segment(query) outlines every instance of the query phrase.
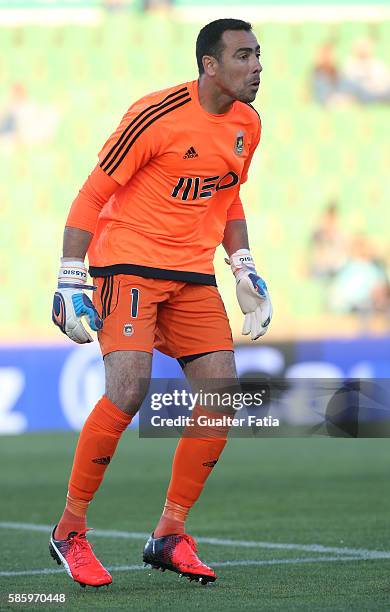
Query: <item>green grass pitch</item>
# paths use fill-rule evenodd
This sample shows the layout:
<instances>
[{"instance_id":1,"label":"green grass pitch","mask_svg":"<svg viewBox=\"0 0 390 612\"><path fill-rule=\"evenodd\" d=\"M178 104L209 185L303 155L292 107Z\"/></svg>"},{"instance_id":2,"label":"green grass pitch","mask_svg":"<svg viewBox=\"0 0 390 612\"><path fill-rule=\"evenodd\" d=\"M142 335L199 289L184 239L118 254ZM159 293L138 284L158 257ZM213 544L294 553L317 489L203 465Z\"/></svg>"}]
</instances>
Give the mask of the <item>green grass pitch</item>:
<instances>
[{"instance_id":1,"label":"green grass pitch","mask_svg":"<svg viewBox=\"0 0 390 612\"><path fill-rule=\"evenodd\" d=\"M142 568L143 534L152 530L158 518L164 498L175 440L139 440L137 432L128 432L123 438L103 484L90 509L89 523L98 532L90 537L98 557L112 570L113 584L105 589L79 588L50 558L47 547L48 527L56 521L62 510L76 434L56 433L0 438L0 610L159 610L196 610L213 611L264 610L335 611L388 610L390 606L390 511L389 445L387 439L231 439L190 518L187 531L199 539L199 555L208 563L214 563L218 578L216 584L205 587L185 580L170 572L163 573ZM7 604L8 593L65 593L65 604ZM28 524L36 525L36 530L29 529Z\"/></svg>"}]
</instances>

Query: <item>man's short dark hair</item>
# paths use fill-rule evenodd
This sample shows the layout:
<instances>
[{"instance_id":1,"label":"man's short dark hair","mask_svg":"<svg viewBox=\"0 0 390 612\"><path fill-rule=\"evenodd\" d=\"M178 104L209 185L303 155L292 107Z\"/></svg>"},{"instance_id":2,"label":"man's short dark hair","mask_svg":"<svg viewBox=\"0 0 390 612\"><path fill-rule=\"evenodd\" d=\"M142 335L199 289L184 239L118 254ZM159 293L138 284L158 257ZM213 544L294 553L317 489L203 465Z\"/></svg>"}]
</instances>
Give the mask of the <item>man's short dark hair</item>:
<instances>
[{"instance_id":1,"label":"man's short dark hair","mask_svg":"<svg viewBox=\"0 0 390 612\"><path fill-rule=\"evenodd\" d=\"M224 48L222 40L222 36L225 31L230 30L241 31L239 30L252 31L252 25L248 22L236 19L218 19L208 24L201 29L197 38L196 45L196 55L199 73L200 75L204 73L204 69L202 61L203 56L209 55L215 58L219 61L221 57Z\"/></svg>"}]
</instances>

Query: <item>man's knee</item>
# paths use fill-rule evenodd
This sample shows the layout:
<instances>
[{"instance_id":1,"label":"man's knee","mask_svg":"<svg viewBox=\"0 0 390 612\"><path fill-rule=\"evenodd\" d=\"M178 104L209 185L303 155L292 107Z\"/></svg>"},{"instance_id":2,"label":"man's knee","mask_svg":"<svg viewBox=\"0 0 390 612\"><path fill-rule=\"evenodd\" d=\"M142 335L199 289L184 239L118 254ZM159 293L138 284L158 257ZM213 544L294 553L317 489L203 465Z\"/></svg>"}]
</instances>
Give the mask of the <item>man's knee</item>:
<instances>
[{"instance_id":1,"label":"man's knee","mask_svg":"<svg viewBox=\"0 0 390 612\"><path fill-rule=\"evenodd\" d=\"M114 387L107 385L105 394L108 398L112 402L125 413L133 416L137 413L142 404L147 392L147 389L133 388L126 386Z\"/></svg>"},{"instance_id":2,"label":"man's knee","mask_svg":"<svg viewBox=\"0 0 390 612\"><path fill-rule=\"evenodd\" d=\"M106 396L119 408L130 415L136 414L140 407L148 391L151 369L151 361L152 357L149 353L130 351L118 351L105 356L104 360L106 376Z\"/></svg>"}]
</instances>

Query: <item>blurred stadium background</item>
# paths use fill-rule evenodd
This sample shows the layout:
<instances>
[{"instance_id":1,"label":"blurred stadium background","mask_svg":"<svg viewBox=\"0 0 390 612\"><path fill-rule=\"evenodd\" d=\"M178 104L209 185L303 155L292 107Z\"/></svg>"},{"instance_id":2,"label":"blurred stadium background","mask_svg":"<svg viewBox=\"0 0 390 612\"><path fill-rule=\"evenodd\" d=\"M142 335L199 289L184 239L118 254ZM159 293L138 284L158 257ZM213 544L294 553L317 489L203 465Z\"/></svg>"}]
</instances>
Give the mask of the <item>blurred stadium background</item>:
<instances>
[{"instance_id":1,"label":"blurred stadium background","mask_svg":"<svg viewBox=\"0 0 390 612\"><path fill-rule=\"evenodd\" d=\"M26 434L0 440L0 453L7 466L2 475L2 520L38 523L27 557L15 559L14 551L25 538L16 525L4 532L4 555L0 569L40 569L48 564L39 532L60 512L76 436L70 432L42 435L37 430L78 430L101 392L104 379L97 344L76 347L52 326L50 312L68 207L96 160L98 150L131 102L145 93L197 77L194 44L201 25L215 18L230 16L251 20L262 47L262 86L255 104L263 120L263 137L243 193L252 246L258 268L269 284L276 314L267 337L252 346L240 334L242 318L237 304L231 274L220 250L215 261L219 284L234 331L240 375L389 378L389 222L390 2L382 0L375 2L268 2L245 0L245 4L200 0L0 0L0 434ZM205 535L323 543L382 548L388 495L385 441L373 440L352 448L339 441L261 441L235 441L205 497L206 516L196 509L197 529ZM332 597L315 566L296 567L280 581L277 563L271 560L262 583L252 569L245 568L246 588L263 598L267 609L317 609L389 609L384 568L378 560L357 576L349 564L329 566L328 583L335 585ZM147 512L137 503L137 527L120 512L111 515L110 528L150 530L149 508L159 508L169 468L169 455L164 454L174 441L143 442L150 487L138 475L132 483L134 500L149 493ZM106 527L110 509L127 506L128 466L119 462L108 476L109 503L100 498L94 516L95 526ZM175 361L156 354L153 376L176 377L181 372ZM220 595L208 609L235 609L245 593L229 591L229 600ZM159 582L161 600L145 599L139 590L136 609L151 609L152 603L161 607L172 593ZM232 488L226 469L240 481L233 510L224 496ZM72 609L113 609L115 601L105 600L82 607L76 597ZM126 444L121 451L132 465L142 455ZM354 605L341 595L346 583L355 585ZM49 590L62 590L63 577L47 577ZM122 563L112 545L108 553L113 563ZM33 500L38 486L41 494L26 508L24 492ZM31 577L30 591L36 591L41 579ZM127 584L123 578L123 607L127 605ZM252 516L247 525L238 525L239 516ZM12 588L21 591L24 584L16 577ZM153 598L147 579L143 578L148 598ZM253 487L253 504L246 500L247 491ZM350 507L360 510L351 523ZM237 581L234 568L224 573ZM219 502L225 500L221 525ZM305 590L306 608L299 598ZM282 490L290 500L285 508ZM286 520L286 507L294 524ZM259 468L268 463L267 474Z\"/></svg>"}]
</instances>

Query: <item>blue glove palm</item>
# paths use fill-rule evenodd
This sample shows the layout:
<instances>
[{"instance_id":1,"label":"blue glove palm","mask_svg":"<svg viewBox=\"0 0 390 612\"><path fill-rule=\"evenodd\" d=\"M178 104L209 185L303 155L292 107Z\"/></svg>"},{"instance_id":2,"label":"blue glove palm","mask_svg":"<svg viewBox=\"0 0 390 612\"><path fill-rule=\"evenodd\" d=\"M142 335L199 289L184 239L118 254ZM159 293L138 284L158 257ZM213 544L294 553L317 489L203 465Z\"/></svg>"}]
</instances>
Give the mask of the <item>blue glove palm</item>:
<instances>
[{"instance_id":1,"label":"blue glove palm","mask_svg":"<svg viewBox=\"0 0 390 612\"><path fill-rule=\"evenodd\" d=\"M58 288L54 295L52 313L52 320L57 327L73 341L80 344L92 342L93 339L82 323L81 318L85 317L90 327L94 331L98 331L103 327L103 322L89 297L84 294L83 289L96 289L85 284L87 273L83 262L78 261L76 262L65 262L60 268Z\"/></svg>"},{"instance_id":2,"label":"blue glove palm","mask_svg":"<svg viewBox=\"0 0 390 612\"><path fill-rule=\"evenodd\" d=\"M272 317L272 306L265 281L255 273L247 272L238 280L236 288L237 298L242 311L245 315L242 331L243 336L251 334L251 339L255 340L262 336L266 333Z\"/></svg>"},{"instance_id":3,"label":"blue glove palm","mask_svg":"<svg viewBox=\"0 0 390 612\"><path fill-rule=\"evenodd\" d=\"M248 249L240 249L233 254L227 261L231 266L232 271L236 279L236 293L239 304L242 311L245 316L242 331L243 335L251 335L251 340L255 340L262 336L266 333L272 317L273 311L271 302L265 281L257 275L254 262Z\"/></svg>"}]
</instances>

